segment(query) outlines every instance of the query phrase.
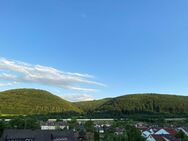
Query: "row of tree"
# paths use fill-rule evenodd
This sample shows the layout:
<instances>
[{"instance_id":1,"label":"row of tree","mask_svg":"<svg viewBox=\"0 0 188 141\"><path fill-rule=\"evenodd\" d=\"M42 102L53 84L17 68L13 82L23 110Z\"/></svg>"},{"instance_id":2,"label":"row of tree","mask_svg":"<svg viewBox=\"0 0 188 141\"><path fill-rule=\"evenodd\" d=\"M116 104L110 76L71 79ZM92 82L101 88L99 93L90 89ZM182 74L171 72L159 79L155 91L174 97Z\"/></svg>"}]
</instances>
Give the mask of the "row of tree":
<instances>
[{"instance_id":1,"label":"row of tree","mask_svg":"<svg viewBox=\"0 0 188 141\"><path fill-rule=\"evenodd\" d=\"M115 120L110 128L105 127L105 126L103 127L104 133L101 134L98 129L94 127L94 122L92 121L91 120L84 123L80 124L75 120L77 119L74 119L68 122L68 124L69 128L74 130L78 132L78 140L85 141L87 140L92 141L144 141L145 139L141 136L141 132L136 128L135 127L130 125L127 121L117 120ZM116 134L115 135L117 127L118 128L124 129L122 134Z\"/></svg>"},{"instance_id":2,"label":"row of tree","mask_svg":"<svg viewBox=\"0 0 188 141\"><path fill-rule=\"evenodd\" d=\"M0 123L0 136L1 136L4 130L7 129L40 129L40 125L38 120L33 118L23 117L16 117L9 121L1 120Z\"/></svg>"}]
</instances>

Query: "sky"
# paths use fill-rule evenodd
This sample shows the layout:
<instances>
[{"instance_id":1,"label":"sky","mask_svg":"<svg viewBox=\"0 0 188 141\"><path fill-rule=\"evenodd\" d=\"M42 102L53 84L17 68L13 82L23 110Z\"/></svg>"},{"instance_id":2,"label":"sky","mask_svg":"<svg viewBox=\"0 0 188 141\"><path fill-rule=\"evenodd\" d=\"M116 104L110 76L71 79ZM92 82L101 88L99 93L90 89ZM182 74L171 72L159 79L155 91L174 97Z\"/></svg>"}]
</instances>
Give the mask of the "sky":
<instances>
[{"instance_id":1,"label":"sky","mask_svg":"<svg viewBox=\"0 0 188 141\"><path fill-rule=\"evenodd\" d=\"M115 97L121 95L139 93L158 93L167 94L188 95L188 54L188 0L183 0L179 1L175 0L102 0L26 0L0 0L0 91L17 88L30 88L43 89L51 92L70 101L74 101L98 99L108 97Z\"/></svg>"}]
</instances>

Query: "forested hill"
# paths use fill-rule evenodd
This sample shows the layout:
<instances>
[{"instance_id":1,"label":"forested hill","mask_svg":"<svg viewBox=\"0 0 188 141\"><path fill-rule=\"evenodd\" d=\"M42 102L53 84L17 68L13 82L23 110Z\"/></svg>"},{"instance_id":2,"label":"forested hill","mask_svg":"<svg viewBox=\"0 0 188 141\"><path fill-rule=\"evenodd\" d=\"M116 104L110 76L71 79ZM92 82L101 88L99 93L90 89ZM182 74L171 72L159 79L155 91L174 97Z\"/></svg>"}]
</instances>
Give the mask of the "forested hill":
<instances>
[{"instance_id":1,"label":"forested hill","mask_svg":"<svg viewBox=\"0 0 188 141\"><path fill-rule=\"evenodd\" d=\"M73 111L80 112L80 108L79 110L75 105L74 107L71 103L64 100L57 96L53 95L50 93L46 91L33 89L17 89L13 90L10 90L2 92L0 92L0 114L2 115L6 115L6 114L10 115L19 114L23 115L34 114L56 113L60 113L68 111Z\"/></svg>"},{"instance_id":2,"label":"forested hill","mask_svg":"<svg viewBox=\"0 0 188 141\"><path fill-rule=\"evenodd\" d=\"M104 99L98 100L88 101L76 102L73 104L85 112L92 111L96 110L98 108L110 100L112 98L106 98Z\"/></svg>"},{"instance_id":3,"label":"forested hill","mask_svg":"<svg viewBox=\"0 0 188 141\"><path fill-rule=\"evenodd\" d=\"M61 98L50 93L46 91L33 89L14 89L16 90L11 90L0 92L0 115L26 115L41 114L58 113L62 115L67 112L70 113L75 112L80 113L84 116L88 117L88 115L92 117L120 117L132 114L177 114L182 113L188 114L188 97L184 96L169 95L161 94L135 94L122 96L114 98L106 98L106 99L90 101L73 103L66 101ZM71 118L71 113L69 117Z\"/></svg>"},{"instance_id":4,"label":"forested hill","mask_svg":"<svg viewBox=\"0 0 188 141\"><path fill-rule=\"evenodd\" d=\"M89 109L83 108L84 111L95 114L122 115L138 113L170 113L174 114L183 113L188 113L188 97L184 96L169 95L161 94L134 94L130 95L127 95L109 99L105 100L107 101L102 101L102 103L97 101L83 102L76 103L77 106L81 108L83 107L87 107L88 105L92 105L92 108Z\"/></svg>"}]
</instances>

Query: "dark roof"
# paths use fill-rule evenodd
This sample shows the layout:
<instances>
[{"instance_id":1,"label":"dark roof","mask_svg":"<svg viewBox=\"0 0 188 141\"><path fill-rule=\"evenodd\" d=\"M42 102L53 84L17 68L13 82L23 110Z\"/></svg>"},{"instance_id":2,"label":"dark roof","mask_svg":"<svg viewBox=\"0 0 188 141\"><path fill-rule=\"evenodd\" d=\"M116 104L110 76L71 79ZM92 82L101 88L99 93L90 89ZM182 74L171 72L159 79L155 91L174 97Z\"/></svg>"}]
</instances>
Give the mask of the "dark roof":
<instances>
[{"instance_id":1,"label":"dark roof","mask_svg":"<svg viewBox=\"0 0 188 141\"><path fill-rule=\"evenodd\" d=\"M169 134L174 135L177 133L175 129L171 128L165 128L165 129Z\"/></svg>"},{"instance_id":2,"label":"dark roof","mask_svg":"<svg viewBox=\"0 0 188 141\"><path fill-rule=\"evenodd\" d=\"M164 135L162 136L170 141L179 141L179 139L177 139L172 135Z\"/></svg>"},{"instance_id":3,"label":"dark roof","mask_svg":"<svg viewBox=\"0 0 188 141\"><path fill-rule=\"evenodd\" d=\"M163 137L161 135L157 135L153 134L154 135L150 135L157 141L164 141Z\"/></svg>"},{"instance_id":4,"label":"dark roof","mask_svg":"<svg viewBox=\"0 0 188 141\"><path fill-rule=\"evenodd\" d=\"M6 138L8 139L15 138L13 139L21 137L22 138L34 138L35 136L34 132L31 130L5 130L2 136L3 139Z\"/></svg>"},{"instance_id":5,"label":"dark roof","mask_svg":"<svg viewBox=\"0 0 188 141\"><path fill-rule=\"evenodd\" d=\"M172 135L158 135L152 134L151 136L157 141L164 141L166 140L164 138L168 139L170 141L179 141L181 140L177 139Z\"/></svg>"},{"instance_id":6,"label":"dark roof","mask_svg":"<svg viewBox=\"0 0 188 141\"><path fill-rule=\"evenodd\" d=\"M36 141L52 141L56 139L58 139L58 141L75 141L75 139L74 132L69 130L58 131L54 130L53 131L49 130L19 130L5 130L2 136L2 141L5 141L7 139L34 139Z\"/></svg>"},{"instance_id":7,"label":"dark roof","mask_svg":"<svg viewBox=\"0 0 188 141\"><path fill-rule=\"evenodd\" d=\"M181 127L187 132L188 132L188 127Z\"/></svg>"}]
</instances>

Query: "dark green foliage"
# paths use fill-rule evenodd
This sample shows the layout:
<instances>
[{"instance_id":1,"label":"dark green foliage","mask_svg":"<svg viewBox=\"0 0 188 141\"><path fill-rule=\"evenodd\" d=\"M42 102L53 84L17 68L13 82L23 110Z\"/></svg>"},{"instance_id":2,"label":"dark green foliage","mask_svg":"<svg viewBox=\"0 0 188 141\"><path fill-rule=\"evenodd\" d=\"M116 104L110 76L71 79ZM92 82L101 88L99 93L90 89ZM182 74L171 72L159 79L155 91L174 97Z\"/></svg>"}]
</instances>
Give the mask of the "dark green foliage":
<instances>
[{"instance_id":1,"label":"dark green foliage","mask_svg":"<svg viewBox=\"0 0 188 141\"><path fill-rule=\"evenodd\" d=\"M187 116L185 121L187 122L185 123L188 123L188 119Z\"/></svg>"},{"instance_id":2,"label":"dark green foliage","mask_svg":"<svg viewBox=\"0 0 188 141\"><path fill-rule=\"evenodd\" d=\"M172 115L183 114L187 114L188 112L188 97L184 96L169 95L161 94L135 94L131 95L127 95L115 98L107 99L101 101L81 102L75 104L81 108L84 107L88 107L87 109L83 108L84 112L85 110L88 116L99 117L126 117L130 115L137 114L152 115L157 114ZM93 108L88 108L91 107Z\"/></svg>"},{"instance_id":3,"label":"dark green foliage","mask_svg":"<svg viewBox=\"0 0 188 141\"><path fill-rule=\"evenodd\" d=\"M6 127L6 125L4 121L0 121L0 138L1 136L2 135L4 130Z\"/></svg>"},{"instance_id":4,"label":"dark green foliage","mask_svg":"<svg viewBox=\"0 0 188 141\"><path fill-rule=\"evenodd\" d=\"M145 139L141 136L141 132L136 128L133 126L128 125L125 121L115 121L113 125L115 127L111 127L113 128L109 130L109 128L105 133L105 135L103 140L106 141L145 141ZM116 133L115 129L118 128L124 129L126 130L122 132L124 133L118 134L116 136L115 131ZM122 123L123 125L120 124Z\"/></svg>"},{"instance_id":5,"label":"dark green foliage","mask_svg":"<svg viewBox=\"0 0 188 141\"><path fill-rule=\"evenodd\" d=\"M109 98L105 98L107 99L96 100L90 101L76 102L73 104L85 112L91 112L99 107L111 99Z\"/></svg>"},{"instance_id":6,"label":"dark green foliage","mask_svg":"<svg viewBox=\"0 0 188 141\"><path fill-rule=\"evenodd\" d=\"M86 131L84 130L80 130L79 133L78 140L82 141L86 141Z\"/></svg>"},{"instance_id":7,"label":"dark green foliage","mask_svg":"<svg viewBox=\"0 0 188 141\"><path fill-rule=\"evenodd\" d=\"M18 118L12 119L9 123L11 128L14 129L25 129L26 123L25 124L25 119L17 117Z\"/></svg>"},{"instance_id":8,"label":"dark green foliage","mask_svg":"<svg viewBox=\"0 0 188 141\"><path fill-rule=\"evenodd\" d=\"M182 140L180 141L188 141L188 137L183 133L185 132L180 131L174 136L177 138Z\"/></svg>"},{"instance_id":9,"label":"dark green foliage","mask_svg":"<svg viewBox=\"0 0 188 141\"><path fill-rule=\"evenodd\" d=\"M71 119L71 121L68 121L69 130L70 128L71 130L76 128L78 124L76 119Z\"/></svg>"},{"instance_id":10,"label":"dark green foliage","mask_svg":"<svg viewBox=\"0 0 188 141\"><path fill-rule=\"evenodd\" d=\"M26 117L17 117L13 118L10 122L7 123L9 124L8 127L5 128L18 129L40 129L40 125L38 121L35 119L30 118Z\"/></svg>"},{"instance_id":11,"label":"dark green foliage","mask_svg":"<svg viewBox=\"0 0 188 141\"><path fill-rule=\"evenodd\" d=\"M126 133L125 133L122 135L116 135L113 133L109 133L111 132L107 133L106 133L104 137L103 141L128 141L128 139Z\"/></svg>"},{"instance_id":12,"label":"dark green foliage","mask_svg":"<svg viewBox=\"0 0 188 141\"><path fill-rule=\"evenodd\" d=\"M188 141L188 137L186 136L181 140L184 141Z\"/></svg>"},{"instance_id":13,"label":"dark green foliage","mask_svg":"<svg viewBox=\"0 0 188 141\"><path fill-rule=\"evenodd\" d=\"M94 130L94 125L93 121L89 120L90 121L86 121L84 125L85 128L87 132L93 132Z\"/></svg>"},{"instance_id":14,"label":"dark green foliage","mask_svg":"<svg viewBox=\"0 0 188 141\"><path fill-rule=\"evenodd\" d=\"M37 119L29 118L25 118L25 124L24 128L27 129L40 129L40 125L38 120Z\"/></svg>"},{"instance_id":15,"label":"dark green foliage","mask_svg":"<svg viewBox=\"0 0 188 141\"><path fill-rule=\"evenodd\" d=\"M100 136L98 132L94 132L94 141L100 141Z\"/></svg>"},{"instance_id":16,"label":"dark green foliage","mask_svg":"<svg viewBox=\"0 0 188 141\"><path fill-rule=\"evenodd\" d=\"M114 128L116 127L120 127L125 128L127 125L127 121L123 120L119 120L118 119L114 120L113 124L112 124Z\"/></svg>"},{"instance_id":17,"label":"dark green foliage","mask_svg":"<svg viewBox=\"0 0 188 141\"><path fill-rule=\"evenodd\" d=\"M102 110L122 113L122 114L141 113L184 113L188 113L188 104L188 97L179 96L169 95L149 94L139 94L135 95L130 95L119 97L116 98L109 101L97 109L98 110Z\"/></svg>"},{"instance_id":18,"label":"dark green foliage","mask_svg":"<svg viewBox=\"0 0 188 141\"><path fill-rule=\"evenodd\" d=\"M0 115L26 115L39 114L56 113L60 113L69 111L73 111L80 112L80 110L76 107L71 104L71 103L64 100L57 96L53 95L50 93L46 91L33 89L14 89L16 90L12 90L1 92L0 95Z\"/></svg>"},{"instance_id":19,"label":"dark green foliage","mask_svg":"<svg viewBox=\"0 0 188 141\"><path fill-rule=\"evenodd\" d=\"M185 136L184 132L183 131L179 131L175 136L177 138L183 140Z\"/></svg>"},{"instance_id":20,"label":"dark green foliage","mask_svg":"<svg viewBox=\"0 0 188 141\"><path fill-rule=\"evenodd\" d=\"M38 120L36 119L25 117L16 117L12 119L10 119L12 120L8 122L3 120L0 121L0 136L1 136L4 130L7 129L34 129L32 130L36 129L40 129L40 125Z\"/></svg>"},{"instance_id":21,"label":"dark green foliage","mask_svg":"<svg viewBox=\"0 0 188 141\"><path fill-rule=\"evenodd\" d=\"M126 128L128 139L128 141L145 141L145 139L141 136L141 132L136 128L133 126L128 125Z\"/></svg>"}]
</instances>

